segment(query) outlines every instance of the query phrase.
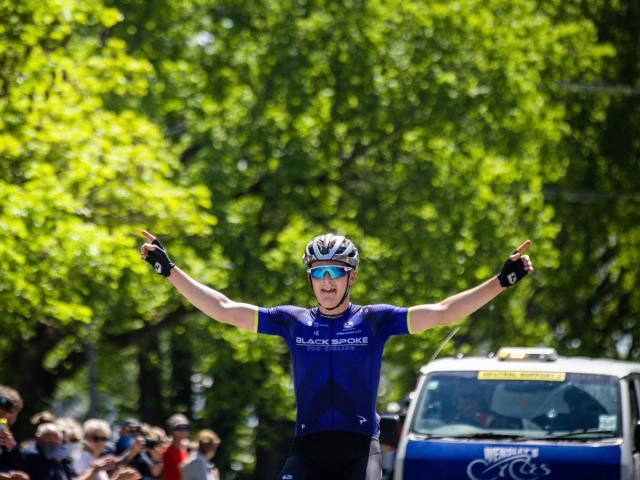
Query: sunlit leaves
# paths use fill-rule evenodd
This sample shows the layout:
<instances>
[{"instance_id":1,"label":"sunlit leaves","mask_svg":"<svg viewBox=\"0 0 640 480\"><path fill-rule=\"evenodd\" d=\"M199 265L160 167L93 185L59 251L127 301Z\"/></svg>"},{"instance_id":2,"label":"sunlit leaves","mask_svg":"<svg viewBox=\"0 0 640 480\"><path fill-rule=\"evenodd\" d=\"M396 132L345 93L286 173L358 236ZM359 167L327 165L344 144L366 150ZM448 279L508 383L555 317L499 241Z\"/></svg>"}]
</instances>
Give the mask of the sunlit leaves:
<instances>
[{"instance_id":1,"label":"sunlit leaves","mask_svg":"<svg viewBox=\"0 0 640 480\"><path fill-rule=\"evenodd\" d=\"M1 42L26 48L22 57L13 57L11 48L4 54L14 61L4 62L0 77L4 89L0 109L3 120L0 184L0 243L3 252L2 279L0 290L5 336L31 337L40 322L59 327L59 337L84 338L90 333L82 326L92 321L108 323L113 331L135 319L147 320L172 298L167 287L158 288L152 303L141 294L155 287L148 270L135 253L140 242L139 230L145 227L165 235L179 229L185 235L206 235L216 218L204 211L211 205L208 190L197 183L187 188L179 187L176 155L156 125L125 105L128 99L146 94L150 63L126 55L126 44L117 38L99 42L100 29L123 19L118 11L80 2L34 2L2 7L23 20L5 25ZM107 318L117 304L129 305L128 316ZM105 106L118 97L121 103L115 111ZM141 277L130 286L130 271ZM175 242L174 251L180 253L180 242Z\"/></svg>"}]
</instances>

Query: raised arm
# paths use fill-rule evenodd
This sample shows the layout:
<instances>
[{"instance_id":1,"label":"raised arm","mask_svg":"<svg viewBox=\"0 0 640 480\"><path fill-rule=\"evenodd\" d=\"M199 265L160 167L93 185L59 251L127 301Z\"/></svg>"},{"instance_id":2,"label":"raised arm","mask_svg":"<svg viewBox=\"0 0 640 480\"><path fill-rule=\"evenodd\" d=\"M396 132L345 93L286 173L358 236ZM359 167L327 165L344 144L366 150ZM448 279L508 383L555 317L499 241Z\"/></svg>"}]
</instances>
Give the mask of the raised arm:
<instances>
[{"instance_id":1,"label":"raised arm","mask_svg":"<svg viewBox=\"0 0 640 480\"><path fill-rule=\"evenodd\" d=\"M437 326L444 325L463 319L489 302L506 288L515 284L528 273L534 270L529 256L522 253L531 245L531 240L526 240L507 261L499 274L477 286L452 296L438 303L413 306L409 310L409 325L412 333L418 333Z\"/></svg>"},{"instance_id":2,"label":"raised arm","mask_svg":"<svg viewBox=\"0 0 640 480\"><path fill-rule=\"evenodd\" d=\"M156 237L144 229L142 232L147 241L141 248L141 258L151 264L159 275L166 276L176 289L192 303L198 309L215 320L241 328L252 331L254 330L258 307L249 304L236 302L230 299L223 294L195 280L172 263L165 250Z\"/></svg>"}]
</instances>

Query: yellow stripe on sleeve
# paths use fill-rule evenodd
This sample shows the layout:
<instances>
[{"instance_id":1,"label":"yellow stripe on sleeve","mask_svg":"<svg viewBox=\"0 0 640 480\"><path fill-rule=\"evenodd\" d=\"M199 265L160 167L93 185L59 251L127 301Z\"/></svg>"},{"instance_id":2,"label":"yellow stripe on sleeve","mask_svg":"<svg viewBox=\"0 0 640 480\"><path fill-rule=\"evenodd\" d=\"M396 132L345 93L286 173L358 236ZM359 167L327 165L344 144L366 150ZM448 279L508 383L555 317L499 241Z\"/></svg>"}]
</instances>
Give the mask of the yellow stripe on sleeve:
<instances>
[{"instance_id":1,"label":"yellow stripe on sleeve","mask_svg":"<svg viewBox=\"0 0 640 480\"><path fill-rule=\"evenodd\" d=\"M256 333L257 333L258 329L258 324L259 310L257 307L255 311L254 321L253 332Z\"/></svg>"},{"instance_id":2,"label":"yellow stripe on sleeve","mask_svg":"<svg viewBox=\"0 0 640 480\"><path fill-rule=\"evenodd\" d=\"M407 327L408 331L410 334L414 334L414 333L411 328L411 322L410 324L411 316L411 311L413 307L410 307L407 312Z\"/></svg>"}]
</instances>

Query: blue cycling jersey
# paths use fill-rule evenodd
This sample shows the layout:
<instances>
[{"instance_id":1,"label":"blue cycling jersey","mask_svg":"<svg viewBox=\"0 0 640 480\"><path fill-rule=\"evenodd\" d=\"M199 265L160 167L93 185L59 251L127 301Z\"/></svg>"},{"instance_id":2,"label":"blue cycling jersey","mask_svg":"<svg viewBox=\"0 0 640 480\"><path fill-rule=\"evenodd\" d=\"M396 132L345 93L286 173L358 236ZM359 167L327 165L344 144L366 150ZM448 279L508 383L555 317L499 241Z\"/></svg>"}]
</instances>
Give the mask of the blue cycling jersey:
<instances>
[{"instance_id":1,"label":"blue cycling jersey","mask_svg":"<svg viewBox=\"0 0 640 480\"><path fill-rule=\"evenodd\" d=\"M278 335L284 338L291 352L295 395L297 404L296 437L320 431L349 431L371 436L379 433L378 418L376 411L376 402L384 343L390 336L410 333L408 309L385 305L358 306L350 304L345 313L335 316L323 316L317 307L309 309L292 306L258 309L256 329L258 333Z\"/></svg>"}]
</instances>

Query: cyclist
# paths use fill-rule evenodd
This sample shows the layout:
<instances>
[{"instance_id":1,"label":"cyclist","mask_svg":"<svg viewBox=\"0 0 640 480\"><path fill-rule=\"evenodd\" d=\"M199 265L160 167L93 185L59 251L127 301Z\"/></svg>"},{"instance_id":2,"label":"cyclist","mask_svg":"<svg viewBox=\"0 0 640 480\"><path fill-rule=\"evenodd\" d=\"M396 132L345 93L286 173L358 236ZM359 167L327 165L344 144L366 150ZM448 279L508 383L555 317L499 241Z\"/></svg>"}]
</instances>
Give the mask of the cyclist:
<instances>
[{"instance_id":1,"label":"cyclist","mask_svg":"<svg viewBox=\"0 0 640 480\"><path fill-rule=\"evenodd\" d=\"M331 479L360 480L380 479L382 473L378 420L375 409L383 346L391 335L416 334L433 327L457 321L471 314L498 295L504 288L513 285L534 269L529 258L523 254L531 242L526 240L507 261L498 275L473 288L436 303L403 308L387 305L360 306L350 303L349 293L357 275L359 252L353 243L344 236L329 233L314 238L305 248L302 260L319 306L312 308L289 306L264 308L231 300L223 294L196 281L171 262L165 249L151 233L142 230L147 242L141 247L141 257L153 266L156 272L164 276L196 307L215 320L254 332L281 336L286 340L292 356L292 368L297 408L295 436L290 454L278 478L284 480Z\"/></svg>"}]
</instances>

